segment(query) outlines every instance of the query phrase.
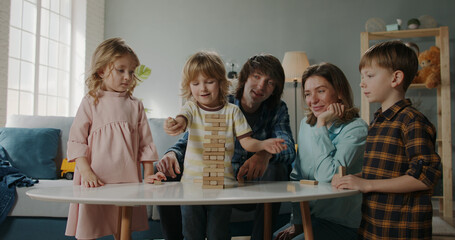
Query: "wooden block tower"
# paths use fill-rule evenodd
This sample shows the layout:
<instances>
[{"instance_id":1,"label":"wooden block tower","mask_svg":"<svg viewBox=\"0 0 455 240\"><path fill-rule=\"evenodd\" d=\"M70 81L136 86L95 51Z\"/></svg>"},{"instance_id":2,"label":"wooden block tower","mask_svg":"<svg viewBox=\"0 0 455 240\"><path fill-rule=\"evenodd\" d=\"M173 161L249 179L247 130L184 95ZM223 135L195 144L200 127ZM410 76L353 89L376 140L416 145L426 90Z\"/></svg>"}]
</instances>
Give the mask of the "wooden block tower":
<instances>
[{"instance_id":1,"label":"wooden block tower","mask_svg":"<svg viewBox=\"0 0 455 240\"><path fill-rule=\"evenodd\" d=\"M209 131L212 133L209 135L204 135L203 152L203 161L204 165L203 172L203 181L202 188L213 189L224 189L224 167L226 135L219 135L219 132L226 132L227 128L226 123L226 116L222 114L206 114L204 122L208 124L204 128L205 131Z\"/></svg>"}]
</instances>

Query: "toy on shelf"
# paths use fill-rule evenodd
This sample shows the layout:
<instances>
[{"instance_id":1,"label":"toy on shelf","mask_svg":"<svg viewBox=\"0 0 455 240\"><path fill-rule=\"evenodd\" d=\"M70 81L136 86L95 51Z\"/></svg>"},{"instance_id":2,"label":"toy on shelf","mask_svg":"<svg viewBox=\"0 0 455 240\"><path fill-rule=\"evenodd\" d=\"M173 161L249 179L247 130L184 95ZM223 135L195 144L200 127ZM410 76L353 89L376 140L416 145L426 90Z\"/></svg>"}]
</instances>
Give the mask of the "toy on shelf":
<instances>
[{"instance_id":1,"label":"toy on shelf","mask_svg":"<svg viewBox=\"0 0 455 240\"><path fill-rule=\"evenodd\" d=\"M416 18L411 18L413 19L409 19L407 23L408 26L406 27L409 29L418 29L420 25L420 21Z\"/></svg>"},{"instance_id":2,"label":"toy on shelf","mask_svg":"<svg viewBox=\"0 0 455 240\"><path fill-rule=\"evenodd\" d=\"M205 131L209 131L212 133L209 135L204 135L203 152L203 160L204 166L203 171L202 188L207 189L224 189L224 167L226 135L219 135L219 131L223 132L227 131L226 116L222 114L205 114L205 122L212 126L204 126Z\"/></svg>"},{"instance_id":3,"label":"toy on shelf","mask_svg":"<svg viewBox=\"0 0 455 240\"><path fill-rule=\"evenodd\" d=\"M73 178L76 162L74 161L69 163L66 157L65 159L63 159L61 166L61 177L64 178L69 179L67 180L72 180Z\"/></svg>"},{"instance_id":4,"label":"toy on shelf","mask_svg":"<svg viewBox=\"0 0 455 240\"><path fill-rule=\"evenodd\" d=\"M432 46L428 50L421 52L418 56L419 64L421 67L413 81L413 83L424 83L427 88L433 88L438 87L441 81L440 64L440 50L437 46Z\"/></svg>"},{"instance_id":5,"label":"toy on shelf","mask_svg":"<svg viewBox=\"0 0 455 240\"><path fill-rule=\"evenodd\" d=\"M390 24L386 25L386 30L389 31L394 31L401 30L402 20L400 19L396 19L396 22L398 23Z\"/></svg>"}]
</instances>

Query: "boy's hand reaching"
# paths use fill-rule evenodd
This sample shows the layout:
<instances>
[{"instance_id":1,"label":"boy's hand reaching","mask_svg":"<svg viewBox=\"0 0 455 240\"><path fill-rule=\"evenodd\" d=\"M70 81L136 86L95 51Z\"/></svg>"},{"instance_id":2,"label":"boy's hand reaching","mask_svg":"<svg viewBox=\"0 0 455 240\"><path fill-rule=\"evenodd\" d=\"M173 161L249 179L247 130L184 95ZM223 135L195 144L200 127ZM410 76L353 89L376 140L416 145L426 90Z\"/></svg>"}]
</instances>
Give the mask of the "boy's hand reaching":
<instances>
[{"instance_id":1,"label":"boy's hand reaching","mask_svg":"<svg viewBox=\"0 0 455 240\"><path fill-rule=\"evenodd\" d=\"M146 183L150 183L152 184L156 181L166 180L166 176L161 172L157 172L157 173L152 175L146 176L144 180L145 180Z\"/></svg>"},{"instance_id":2,"label":"boy's hand reaching","mask_svg":"<svg viewBox=\"0 0 455 240\"><path fill-rule=\"evenodd\" d=\"M275 154L287 149L287 146L284 139L276 138L272 138L270 139L269 139L262 141L263 146L262 144L264 150L272 154Z\"/></svg>"},{"instance_id":3,"label":"boy's hand reaching","mask_svg":"<svg viewBox=\"0 0 455 240\"><path fill-rule=\"evenodd\" d=\"M181 133L183 133L186 128L186 122L185 118L179 116L174 119L175 118L168 117L166 121L165 120L164 125L163 127L166 133L172 136L176 136L180 134Z\"/></svg>"}]
</instances>

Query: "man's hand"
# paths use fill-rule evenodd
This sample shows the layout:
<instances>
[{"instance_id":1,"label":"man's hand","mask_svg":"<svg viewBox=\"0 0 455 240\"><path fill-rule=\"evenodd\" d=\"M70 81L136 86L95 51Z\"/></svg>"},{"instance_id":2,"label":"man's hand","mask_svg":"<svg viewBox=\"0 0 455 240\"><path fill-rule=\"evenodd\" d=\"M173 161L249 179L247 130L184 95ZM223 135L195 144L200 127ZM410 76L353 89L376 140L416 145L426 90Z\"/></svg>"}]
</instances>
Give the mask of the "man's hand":
<instances>
[{"instance_id":1,"label":"man's hand","mask_svg":"<svg viewBox=\"0 0 455 240\"><path fill-rule=\"evenodd\" d=\"M163 156L161 160L160 159L156 165L156 167L158 171L163 173L167 176L169 176L176 179L177 175L175 174L179 174L181 173L178 161L175 152L170 151Z\"/></svg>"},{"instance_id":2,"label":"man's hand","mask_svg":"<svg viewBox=\"0 0 455 240\"><path fill-rule=\"evenodd\" d=\"M268 166L270 160L272 156L271 154L265 151L261 151L256 153L251 157L245 161L245 162L240 168L237 176L237 180L241 179L242 180L245 175L247 176L247 180L251 180L256 179L262 177L266 170Z\"/></svg>"},{"instance_id":3,"label":"man's hand","mask_svg":"<svg viewBox=\"0 0 455 240\"><path fill-rule=\"evenodd\" d=\"M303 227L302 225L294 224L279 233L278 234L276 238L273 240L288 240L292 239L303 232Z\"/></svg>"},{"instance_id":4,"label":"man's hand","mask_svg":"<svg viewBox=\"0 0 455 240\"><path fill-rule=\"evenodd\" d=\"M180 116L176 118L174 118L168 117L164 123L164 125L163 127L166 133L172 136L176 136L182 133L183 133L186 128L186 119Z\"/></svg>"}]
</instances>

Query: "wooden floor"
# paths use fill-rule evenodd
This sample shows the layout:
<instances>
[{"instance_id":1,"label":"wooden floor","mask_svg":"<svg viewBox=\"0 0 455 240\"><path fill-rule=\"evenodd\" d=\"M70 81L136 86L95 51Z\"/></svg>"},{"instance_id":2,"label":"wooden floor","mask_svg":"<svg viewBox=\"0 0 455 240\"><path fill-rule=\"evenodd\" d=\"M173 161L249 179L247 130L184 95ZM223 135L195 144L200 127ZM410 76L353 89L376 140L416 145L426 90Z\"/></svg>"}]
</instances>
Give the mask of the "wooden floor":
<instances>
[{"instance_id":1,"label":"wooden floor","mask_svg":"<svg viewBox=\"0 0 455 240\"><path fill-rule=\"evenodd\" d=\"M439 236L433 235L432 239L435 240L455 240L455 236ZM445 219L446 222L450 225L454 227L455 227L455 210L452 217L452 219ZM440 216L439 209L438 211L437 206L433 201L433 205L435 208L433 212L433 216Z\"/></svg>"}]
</instances>

